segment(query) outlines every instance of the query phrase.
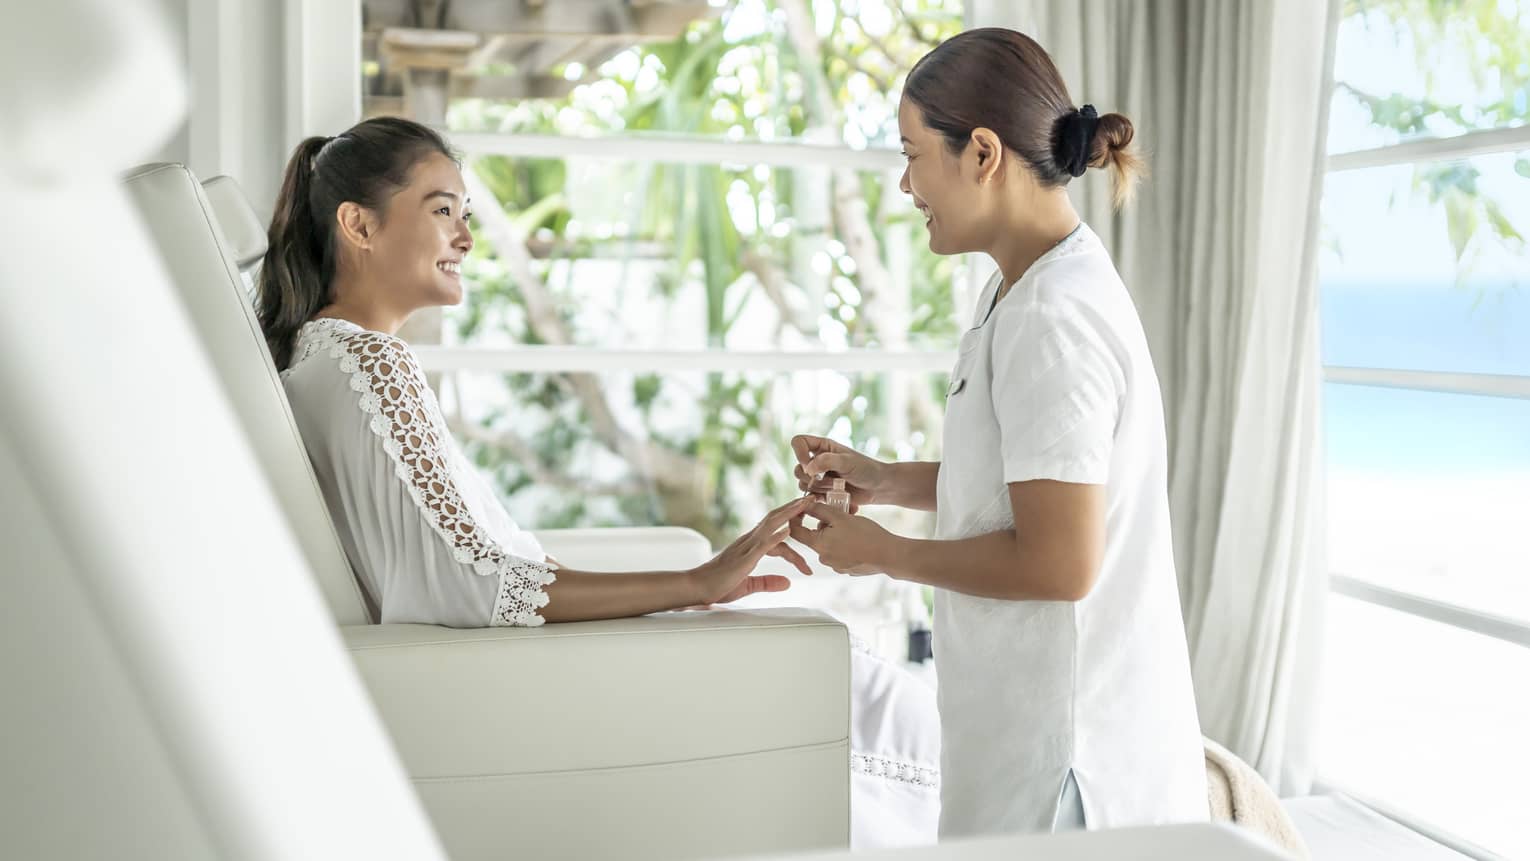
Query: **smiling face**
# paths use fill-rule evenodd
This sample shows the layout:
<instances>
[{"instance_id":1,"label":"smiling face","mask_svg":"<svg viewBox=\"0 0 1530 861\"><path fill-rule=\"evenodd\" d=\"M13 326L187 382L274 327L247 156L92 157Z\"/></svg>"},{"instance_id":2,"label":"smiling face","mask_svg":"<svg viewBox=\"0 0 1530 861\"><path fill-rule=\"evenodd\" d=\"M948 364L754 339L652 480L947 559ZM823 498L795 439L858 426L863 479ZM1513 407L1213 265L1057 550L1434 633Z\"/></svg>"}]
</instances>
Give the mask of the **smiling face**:
<instances>
[{"instance_id":1,"label":"smiling face","mask_svg":"<svg viewBox=\"0 0 1530 861\"><path fill-rule=\"evenodd\" d=\"M943 135L925 126L921 110L906 97L900 104L898 119L906 165L899 188L912 196L915 205L924 216L929 234L929 247L934 253L946 255L981 250L983 203L976 170L966 170L969 153L952 154Z\"/></svg>"},{"instance_id":2,"label":"smiling face","mask_svg":"<svg viewBox=\"0 0 1530 861\"><path fill-rule=\"evenodd\" d=\"M469 226L470 210L461 171L453 160L440 153L432 153L413 166L408 184L389 199L371 237L368 267L370 276L395 307L416 308L458 304L462 299L461 263L474 245Z\"/></svg>"}]
</instances>

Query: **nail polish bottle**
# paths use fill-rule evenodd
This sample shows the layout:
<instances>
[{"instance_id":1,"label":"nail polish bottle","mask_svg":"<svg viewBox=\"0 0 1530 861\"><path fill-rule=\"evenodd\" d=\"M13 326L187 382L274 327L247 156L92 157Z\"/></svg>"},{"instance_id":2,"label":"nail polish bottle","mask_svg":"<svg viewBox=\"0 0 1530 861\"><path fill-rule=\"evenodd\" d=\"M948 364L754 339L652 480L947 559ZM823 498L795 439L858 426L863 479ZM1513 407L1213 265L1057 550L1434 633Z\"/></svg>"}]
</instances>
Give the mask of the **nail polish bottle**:
<instances>
[{"instance_id":1,"label":"nail polish bottle","mask_svg":"<svg viewBox=\"0 0 1530 861\"><path fill-rule=\"evenodd\" d=\"M849 514L851 499L850 494L846 488L846 481L842 478L833 478L831 488L825 495L826 504Z\"/></svg>"}]
</instances>

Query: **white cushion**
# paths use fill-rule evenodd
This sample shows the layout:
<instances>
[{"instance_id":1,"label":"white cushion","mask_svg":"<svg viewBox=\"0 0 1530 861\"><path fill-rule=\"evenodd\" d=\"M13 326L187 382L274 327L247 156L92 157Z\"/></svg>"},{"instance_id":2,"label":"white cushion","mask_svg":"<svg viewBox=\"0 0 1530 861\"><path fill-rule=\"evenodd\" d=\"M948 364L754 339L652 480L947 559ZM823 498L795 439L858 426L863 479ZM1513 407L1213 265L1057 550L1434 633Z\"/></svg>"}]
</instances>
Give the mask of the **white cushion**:
<instances>
[{"instance_id":1,"label":"white cushion","mask_svg":"<svg viewBox=\"0 0 1530 861\"><path fill-rule=\"evenodd\" d=\"M372 625L342 628L342 634L451 857L682 859L847 845L849 822L849 670L847 634L842 625L809 610L686 612L528 628L454 630L422 625Z\"/></svg>"},{"instance_id":2,"label":"white cushion","mask_svg":"<svg viewBox=\"0 0 1530 861\"><path fill-rule=\"evenodd\" d=\"M267 231L234 178L227 176L216 176L204 182L203 189L218 225L227 244L226 248L241 271L247 271L255 267L263 258L267 249Z\"/></svg>"}]
</instances>

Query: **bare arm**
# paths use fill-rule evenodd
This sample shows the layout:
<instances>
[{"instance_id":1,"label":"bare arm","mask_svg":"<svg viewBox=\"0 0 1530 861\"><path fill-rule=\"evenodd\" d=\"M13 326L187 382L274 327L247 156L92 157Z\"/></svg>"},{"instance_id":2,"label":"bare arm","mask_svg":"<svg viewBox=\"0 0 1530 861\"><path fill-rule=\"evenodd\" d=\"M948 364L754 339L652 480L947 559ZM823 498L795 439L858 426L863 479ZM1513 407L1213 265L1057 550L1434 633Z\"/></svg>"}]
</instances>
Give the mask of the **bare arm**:
<instances>
[{"instance_id":1,"label":"bare arm","mask_svg":"<svg viewBox=\"0 0 1530 861\"><path fill-rule=\"evenodd\" d=\"M792 536L817 551L821 561L838 571L854 574L886 573L890 576L976 596L1012 600L1079 601L1088 595L1096 581L1103 555L1106 492L1103 486L1039 480L1012 483L1008 488L1017 528L958 540L919 540L892 535L874 522L815 504L806 513L824 522L820 528L808 530L799 521L793 525Z\"/></svg>"},{"instance_id":2,"label":"bare arm","mask_svg":"<svg viewBox=\"0 0 1530 861\"><path fill-rule=\"evenodd\" d=\"M885 494L888 504L915 510L932 511L936 510L937 484L940 462L913 461L909 462L886 464L886 471L888 475L886 489L879 496Z\"/></svg>"},{"instance_id":3,"label":"bare arm","mask_svg":"<svg viewBox=\"0 0 1530 861\"><path fill-rule=\"evenodd\" d=\"M798 516L808 503L800 498L770 512L760 523L707 563L686 571L602 573L570 570L558 570L556 581L543 587L549 601L540 614L548 623L630 617L654 612L735 601L756 592L785 590L790 583L781 575L750 575L764 556L775 556L786 560L805 573L811 573L802 558L784 543L792 517Z\"/></svg>"},{"instance_id":4,"label":"bare arm","mask_svg":"<svg viewBox=\"0 0 1530 861\"><path fill-rule=\"evenodd\" d=\"M680 608L703 603L698 585L687 571L599 573L563 569L557 572L557 581L544 587L549 603L540 612L547 623L630 617Z\"/></svg>"}]
</instances>

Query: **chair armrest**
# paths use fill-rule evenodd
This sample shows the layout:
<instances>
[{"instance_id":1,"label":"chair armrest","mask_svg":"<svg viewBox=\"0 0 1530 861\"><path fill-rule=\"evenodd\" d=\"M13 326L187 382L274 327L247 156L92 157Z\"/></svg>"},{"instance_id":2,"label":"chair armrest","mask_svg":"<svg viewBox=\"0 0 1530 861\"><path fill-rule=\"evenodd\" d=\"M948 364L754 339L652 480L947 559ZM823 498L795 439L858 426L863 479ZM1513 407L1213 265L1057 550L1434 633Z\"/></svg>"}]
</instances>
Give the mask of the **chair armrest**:
<instances>
[{"instance_id":1,"label":"chair armrest","mask_svg":"<svg viewBox=\"0 0 1530 861\"><path fill-rule=\"evenodd\" d=\"M344 626L341 634L451 858L464 861L512 856L672 861L847 846L849 834L849 641L844 625L812 610L674 612L630 619L512 628L460 630L418 625Z\"/></svg>"},{"instance_id":2,"label":"chair armrest","mask_svg":"<svg viewBox=\"0 0 1530 861\"><path fill-rule=\"evenodd\" d=\"M693 529L679 527L633 527L629 528L589 528L542 530L534 533L546 553L564 566L576 570L597 571L682 570L691 568L711 558L712 550L706 537Z\"/></svg>"},{"instance_id":3,"label":"chair armrest","mask_svg":"<svg viewBox=\"0 0 1530 861\"><path fill-rule=\"evenodd\" d=\"M538 772L642 765L788 748L848 743L849 637L843 625L816 611L790 609L755 612L719 611L668 613L628 619L546 625L538 628L451 629L421 625L348 626L341 629L350 652L413 778Z\"/></svg>"}]
</instances>

